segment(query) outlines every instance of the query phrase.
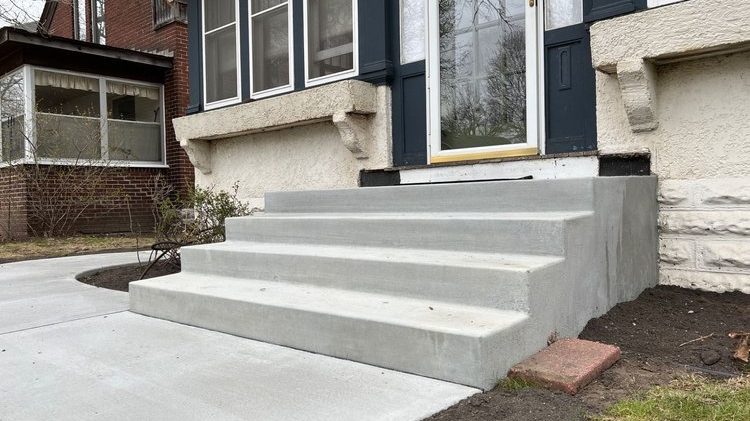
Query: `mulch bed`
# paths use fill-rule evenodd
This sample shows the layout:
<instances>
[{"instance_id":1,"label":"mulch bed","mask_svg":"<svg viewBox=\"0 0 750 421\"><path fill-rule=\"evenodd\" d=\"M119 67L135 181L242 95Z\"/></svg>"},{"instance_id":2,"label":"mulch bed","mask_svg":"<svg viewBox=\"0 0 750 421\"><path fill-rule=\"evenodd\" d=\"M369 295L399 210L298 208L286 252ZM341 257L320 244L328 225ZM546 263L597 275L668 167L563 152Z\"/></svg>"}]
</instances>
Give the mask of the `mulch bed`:
<instances>
[{"instance_id":1,"label":"mulch bed","mask_svg":"<svg viewBox=\"0 0 750 421\"><path fill-rule=\"evenodd\" d=\"M138 281L147 266L147 263L116 267L102 270L92 274L78 278L78 281L97 287L127 292L129 289L129 282ZM180 272L180 268L168 263L161 262L154 265L144 278L147 279L168 275Z\"/></svg>"},{"instance_id":2,"label":"mulch bed","mask_svg":"<svg viewBox=\"0 0 750 421\"><path fill-rule=\"evenodd\" d=\"M499 387L491 391L473 396L430 418L434 421L491 420L583 420L602 411L623 398L658 385L665 385L679 377L695 373L717 378L737 376L748 369L730 358L736 343L726 335L731 331L750 331L750 295L738 293L720 294L663 286L646 290L636 301L619 304L604 316L590 321L579 338L617 345L623 351L621 360L576 396L532 388L514 391ZM686 344L686 342L712 334L709 338Z\"/></svg>"}]
</instances>

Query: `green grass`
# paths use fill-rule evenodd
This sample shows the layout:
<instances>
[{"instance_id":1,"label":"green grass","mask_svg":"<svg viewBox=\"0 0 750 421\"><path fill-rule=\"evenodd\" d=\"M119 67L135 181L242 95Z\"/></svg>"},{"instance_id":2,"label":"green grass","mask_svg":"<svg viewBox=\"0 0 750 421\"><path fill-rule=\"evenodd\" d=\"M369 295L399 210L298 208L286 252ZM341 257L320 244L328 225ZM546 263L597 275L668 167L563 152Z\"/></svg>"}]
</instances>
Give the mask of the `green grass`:
<instances>
[{"instance_id":1,"label":"green grass","mask_svg":"<svg viewBox=\"0 0 750 421\"><path fill-rule=\"evenodd\" d=\"M688 378L676 381L668 386L654 388L638 396L619 402L607 410L599 420L604 421L637 421L644 420L687 421L691 420L712 421L739 421L750 420L750 377L746 377L724 381L712 381L697 377Z\"/></svg>"},{"instance_id":2,"label":"green grass","mask_svg":"<svg viewBox=\"0 0 750 421\"><path fill-rule=\"evenodd\" d=\"M513 378L505 378L499 382L498 386L505 390L510 391L516 391L530 388L537 387L536 385L528 381L523 379Z\"/></svg>"}]
</instances>

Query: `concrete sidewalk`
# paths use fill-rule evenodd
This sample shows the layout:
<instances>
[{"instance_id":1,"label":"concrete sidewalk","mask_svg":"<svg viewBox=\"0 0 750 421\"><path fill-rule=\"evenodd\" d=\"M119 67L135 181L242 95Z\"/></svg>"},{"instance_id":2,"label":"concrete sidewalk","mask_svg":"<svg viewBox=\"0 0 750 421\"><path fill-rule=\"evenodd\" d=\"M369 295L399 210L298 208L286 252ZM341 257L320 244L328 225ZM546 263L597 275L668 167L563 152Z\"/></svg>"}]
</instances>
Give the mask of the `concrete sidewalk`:
<instances>
[{"instance_id":1,"label":"concrete sidewalk","mask_svg":"<svg viewBox=\"0 0 750 421\"><path fill-rule=\"evenodd\" d=\"M263 343L141 316L128 312L128 297L126 293L95 288L75 281L74 274L104 266L118 265L135 261L135 253L126 253L31 261L0 265L0 420L83 420L90 419L125 420L419 420L477 392L471 388Z\"/></svg>"}]
</instances>

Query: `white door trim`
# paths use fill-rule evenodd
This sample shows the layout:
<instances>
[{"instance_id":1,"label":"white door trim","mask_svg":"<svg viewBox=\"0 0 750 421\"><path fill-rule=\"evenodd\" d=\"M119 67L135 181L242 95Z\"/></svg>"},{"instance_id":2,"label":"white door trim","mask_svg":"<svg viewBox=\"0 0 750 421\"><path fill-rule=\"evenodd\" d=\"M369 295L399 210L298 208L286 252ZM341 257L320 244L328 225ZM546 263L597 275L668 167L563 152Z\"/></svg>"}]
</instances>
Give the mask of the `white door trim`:
<instances>
[{"instance_id":1,"label":"white door trim","mask_svg":"<svg viewBox=\"0 0 750 421\"><path fill-rule=\"evenodd\" d=\"M450 161L481 159L504 156L527 155L543 153L544 143L544 88L543 41L543 0L536 0L535 6L526 5L526 43L527 95L526 99L527 113L527 143L470 148L445 151L441 151L440 90L440 72L439 13L438 2L427 2L427 46L426 69L427 111L427 152L428 163Z\"/></svg>"}]
</instances>

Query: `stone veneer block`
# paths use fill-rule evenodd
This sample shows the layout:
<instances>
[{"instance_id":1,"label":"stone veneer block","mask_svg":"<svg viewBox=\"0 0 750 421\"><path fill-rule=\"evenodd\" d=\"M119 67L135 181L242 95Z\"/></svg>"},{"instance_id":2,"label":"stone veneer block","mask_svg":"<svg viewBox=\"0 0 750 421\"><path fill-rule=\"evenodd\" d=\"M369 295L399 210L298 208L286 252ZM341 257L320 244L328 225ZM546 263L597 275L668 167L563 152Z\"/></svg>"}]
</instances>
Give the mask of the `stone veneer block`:
<instances>
[{"instance_id":1,"label":"stone veneer block","mask_svg":"<svg viewBox=\"0 0 750 421\"><path fill-rule=\"evenodd\" d=\"M574 395L619 360L621 353L618 347L601 343L577 339L564 339L554 343L536 354L513 367L507 375L511 378L517 378L555 390L559 390Z\"/></svg>"}]
</instances>

